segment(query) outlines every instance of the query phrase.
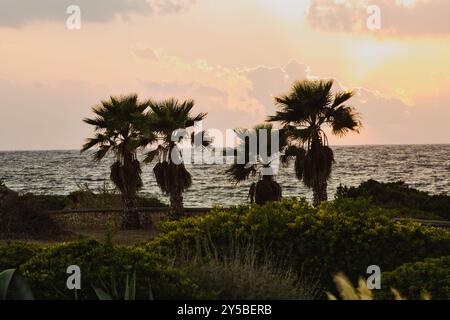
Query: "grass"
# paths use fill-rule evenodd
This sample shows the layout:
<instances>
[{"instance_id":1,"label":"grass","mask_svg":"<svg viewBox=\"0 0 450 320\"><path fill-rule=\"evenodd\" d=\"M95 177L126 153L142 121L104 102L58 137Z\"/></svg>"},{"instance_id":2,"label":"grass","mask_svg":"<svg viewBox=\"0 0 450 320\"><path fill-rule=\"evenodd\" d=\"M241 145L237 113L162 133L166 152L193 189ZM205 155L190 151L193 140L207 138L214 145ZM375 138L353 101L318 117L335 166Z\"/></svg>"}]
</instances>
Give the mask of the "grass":
<instances>
[{"instance_id":1,"label":"grass","mask_svg":"<svg viewBox=\"0 0 450 320\"><path fill-rule=\"evenodd\" d=\"M204 244L202 249L190 254L186 254L182 257L175 258L175 266L183 270L204 290L213 294L215 298L227 300L313 300L319 296L322 291L318 281L313 281L314 277L308 277L299 272L285 267L282 262L277 261L275 266L274 258L270 256L260 259L253 245L234 242L228 247L228 252L218 254L212 244ZM203 251L208 251L206 255L199 253Z\"/></svg>"}]
</instances>

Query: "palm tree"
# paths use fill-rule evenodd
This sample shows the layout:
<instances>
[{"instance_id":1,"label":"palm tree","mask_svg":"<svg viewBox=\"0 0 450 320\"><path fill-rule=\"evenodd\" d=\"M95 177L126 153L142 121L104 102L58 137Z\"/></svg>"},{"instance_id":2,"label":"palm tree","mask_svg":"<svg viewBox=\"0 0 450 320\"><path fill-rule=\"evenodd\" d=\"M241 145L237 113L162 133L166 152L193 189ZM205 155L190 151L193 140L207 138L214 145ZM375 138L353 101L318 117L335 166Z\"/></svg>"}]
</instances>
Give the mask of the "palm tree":
<instances>
[{"instance_id":1,"label":"palm tree","mask_svg":"<svg viewBox=\"0 0 450 320\"><path fill-rule=\"evenodd\" d=\"M144 119L145 111L148 106L148 102L139 102L136 94L126 96L112 97L108 100L103 101L92 109L96 116L93 118L87 118L82 121L95 127L95 136L87 140L83 146L81 152L96 148L92 158L96 161L100 161L108 154L114 154L115 160L111 167L110 179L121 193L124 209L122 217L122 229L140 229L140 224L139 215L137 207L137 192L142 188L143 184L141 177L141 167L137 155L138 148L146 144L147 140L143 139L140 130L138 129L139 125Z\"/></svg>"},{"instance_id":2,"label":"palm tree","mask_svg":"<svg viewBox=\"0 0 450 320\"><path fill-rule=\"evenodd\" d=\"M154 147L147 154L143 162L150 163L156 159L157 162L153 170L156 178L156 181L162 192L169 196L170 200L170 215L172 219L179 219L184 215L183 198L183 193L192 186L192 179L191 174L187 171L182 158L181 150L178 146L186 136L182 135L174 141L173 137L184 130L193 126L195 122L203 120L206 116L205 112L191 117L191 111L194 106L194 100L189 100L181 102L173 98L159 102L151 101L149 104L151 111L147 113L147 122L146 120L147 132L150 134L149 145ZM152 133L156 138L156 144L151 137Z\"/></svg>"},{"instance_id":3,"label":"palm tree","mask_svg":"<svg viewBox=\"0 0 450 320\"><path fill-rule=\"evenodd\" d=\"M334 156L332 149L328 145L328 140L324 130L325 125L330 127L333 135L343 136L352 130L358 132L361 124L354 108L344 104L355 94L351 91L332 92L333 80L307 80L295 82L288 94L276 97L275 101L279 108L275 115L268 118L268 122L280 122L286 130L290 143L282 159L287 162L291 159L295 159L295 169L296 177L304 183L308 188L312 188L316 205L323 201L327 200L327 182L331 175Z\"/></svg>"},{"instance_id":4,"label":"palm tree","mask_svg":"<svg viewBox=\"0 0 450 320\"><path fill-rule=\"evenodd\" d=\"M271 124L256 125L253 130L241 129L234 130L241 142L235 150L235 161L226 172L232 182L239 184L253 177L257 177L255 182L251 184L249 192L249 198L251 203L256 202L256 204L263 204L270 201L280 201L282 197L282 187L274 180L274 166L279 164L272 161L280 154L274 155L271 154L271 140L273 129ZM287 147L287 141L283 130L279 130L279 148L281 152ZM249 137L253 132L256 139L256 154L253 156L250 145L251 141ZM262 129L266 131L266 140L265 145L268 150L262 150L263 146L260 143ZM241 154L244 161L238 161L238 154Z\"/></svg>"}]
</instances>

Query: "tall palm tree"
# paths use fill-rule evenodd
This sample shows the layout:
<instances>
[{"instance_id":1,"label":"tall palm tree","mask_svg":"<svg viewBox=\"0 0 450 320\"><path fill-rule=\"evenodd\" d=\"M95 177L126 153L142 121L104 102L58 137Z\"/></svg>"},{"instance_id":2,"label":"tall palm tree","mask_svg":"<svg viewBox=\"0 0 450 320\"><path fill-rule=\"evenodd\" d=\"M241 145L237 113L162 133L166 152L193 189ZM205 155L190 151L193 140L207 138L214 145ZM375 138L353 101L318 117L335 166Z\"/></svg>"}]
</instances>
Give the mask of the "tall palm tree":
<instances>
[{"instance_id":1,"label":"tall palm tree","mask_svg":"<svg viewBox=\"0 0 450 320\"><path fill-rule=\"evenodd\" d=\"M93 154L94 161L100 161L108 154L113 154L115 158L115 162L111 166L110 178L114 184L121 193L124 209L122 216L122 229L140 229L140 224L139 215L137 207L137 192L142 188L143 184L141 177L141 168L139 160L137 158L137 150L149 141L142 138L142 134L138 128L140 123L144 121L145 111L148 106L148 102L140 102L136 94L126 96L112 97L108 100L103 101L91 109L95 114L95 118L87 118L82 121L95 127L95 137L86 140L88 141L82 146L81 153L93 148L97 149Z\"/></svg>"},{"instance_id":2,"label":"tall palm tree","mask_svg":"<svg viewBox=\"0 0 450 320\"><path fill-rule=\"evenodd\" d=\"M328 140L324 130L325 125L330 127L333 135L343 136L352 130L358 132L361 124L354 108L345 104L355 94L351 91L332 92L333 80L307 80L294 82L290 93L274 98L279 109L274 116L268 118L268 122L280 122L287 132L290 142L290 146L286 151L283 159L286 163L291 159L295 159L295 169L296 177L304 183L306 187L312 188L316 205L323 201L327 200L327 182L331 175L334 156L332 149L328 145Z\"/></svg>"},{"instance_id":3,"label":"tall palm tree","mask_svg":"<svg viewBox=\"0 0 450 320\"><path fill-rule=\"evenodd\" d=\"M256 176L256 181L251 184L249 192L249 198L251 203L263 204L270 201L280 201L282 197L282 187L276 182L274 168L279 163L272 163L277 155L272 155L271 150L272 136L273 128L271 124L263 124L255 127L251 130L243 129L236 129L235 132L241 142L235 150L235 162L227 169L226 173L229 177L231 181L237 184ZM283 152L287 146L287 141L283 130L279 130L279 150L276 152ZM249 137L253 132L256 139L256 147L253 154L250 146L251 140ZM261 133L262 129L266 131L266 137L265 145L268 150L262 150L263 146L259 144L263 140ZM240 153L244 161L237 161Z\"/></svg>"},{"instance_id":4,"label":"tall palm tree","mask_svg":"<svg viewBox=\"0 0 450 320\"><path fill-rule=\"evenodd\" d=\"M169 195L171 208L170 213L171 219L180 219L184 214L183 193L192 186L191 174L187 171L183 161L179 145L185 137L181 137L175 141L172 137L181 131L194 126L195 122L203 120L206 116L205 112L194 116L190 115L194 105L194 100L180 101L173 98L159 102L150 101L149 105L151 110L147 115L146 127L150 135L149 144L152 149L146 155L144 162L150 163L156 160L157 162L153 170L158 185L164 194ZM153 133L156 138L156 143L151 136Z\"/></svg>"}]
</instances>

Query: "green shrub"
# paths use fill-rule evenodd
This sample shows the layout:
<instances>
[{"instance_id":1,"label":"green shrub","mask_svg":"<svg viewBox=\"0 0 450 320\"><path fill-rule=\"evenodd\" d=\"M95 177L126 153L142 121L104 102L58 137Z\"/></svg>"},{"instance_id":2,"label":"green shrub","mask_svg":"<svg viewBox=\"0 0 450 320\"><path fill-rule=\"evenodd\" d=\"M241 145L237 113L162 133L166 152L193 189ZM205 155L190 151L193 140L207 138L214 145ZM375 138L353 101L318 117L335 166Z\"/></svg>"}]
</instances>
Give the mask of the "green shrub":
<instances>
[{"instance_id":1,"label":"green shrub","mask_svg":"<svg viewBox=\"0 0 450 320\"><path fill-rule=\"evenodd\" d=\"M412 300L418 300L425 294L430 294L432 299L441 299L450 300L450 255L438 258L429 258L422 261L404 264L398 267L393 271L382 274L382 286L384 290L378 296L378 298L392 298L392 294L389 289L394 288L400 292L404 298Z\"/></svg>"},{"instance_id":2,"label":"green shrub","mask_svg":"<svg viewBox=\"0 0 450 320\"><path fill-rule=\"evenodd\" d=\"M430 195L429 193L413 189L403 182L385 183L381 183L374 180L369 180L356 187L351 187L339 186L336 195L339 198L363 198L370 199L374 205L390 209L397 209L401 216L407 216L417 218L437 218L439 217L450 220L450 196L445 194L435 195Z\"/></svg>"},{"instance_id":3,"label":"green shrub","mask_svg":"<svg viewBox=\"0 0 450 320\"><path fill-rule=\"evenodd\" d=\"M325 203L318 209L314 209L305 201L286 200L280 203L272 203L262 206L242 206L226 211L216 208L210 213L200 217L184 219L178 222L167 222L162 224L163 233L150 242L144 247L151 252L158 251L165 254L176 254L188 248L194 248L207 241L213 243L216 248L225 252L230 239L236 238L254 243L258 254L274 253L275 260L287 260L291 268L295 270L303 269L307 272L320 272L323 284L328 288L333 288L331 275L338 272L345 272L355 281L361 276L365 276L367 267L374 264L379 265L383 271L389 271L406 262L419 260L429 257L446 255L450 254L450 234L444 230L426 226L409 221L394 221L392 211L374 207L366 200L341 199L333 202Z\"/></svg>"},{"instance_id":4,"label":"green shrub","mask_svg":"<svg viewBox=\"0 0 450 320\"><path fill-rule=\"evenodd\" d=\"M13 269L17 269L21 265L25 263L40 251L40 247L36 245L31 244L22 242L8 242L4 243L0 243L0 270Z\"/></svg>"},{"instance_id":5,"label":"green shrub","mask_svg":"<svg viewBox=\"0 0 450 320\"><path fill-rule=\"evenodd\" d=\"M148 299L148 294L150 287L156 299L187 299L196 298L200 296L197 286L182 272L174 268L164 259L159 256L147 253L143 250L138 248L129 248L102 244L93 240L86 240L77 242L56 245L46 248L20 267L21 272L29 282L37 299L70 299L74 297L74 293L66 289L66 281L68 276L65 271L69 265L77 265L81 268L82 289L77 292L78 299L97 299L92 286L100 287L103 283L110 283L113 278L118 284L125 283L126 275L136 270L137 280L137 286L136 291L137 299ZM117 288L120 293L124 288Z\"/></svg>"},{"instance_id":6,"label":"green shrub","mask_svg":"<svg viewBox=\"0 0 450 320\"><path fill-rule=\"evenodd\" d=\"M116 193L115 191L109 191L101 189L98 193L88 190L81 190L75 191L69 194L67 198L65 209L86 209L109 208L121 208L123 205L121 195ZM137 203L139 207L166 207L167 205L161 202L158 198L154 197L147 197L139 196L137 199Z\"/></svg>"},{"instance_id":7,"label":"green shrub","mask_svg":"<svg viewBox=\"0 0 450 320\"><path fill-rule=\"evenodd\" d=\"M43 211L53 211L62 210L68 205L68 200L66 196L60 195L39 195L28 193L24 195L23 194L22 199L30 201L33 201L38 208Z\"/></svg>"},{"instance_id":8,"label":"green shrub","mask_svg":"<svg viewBox=\"0 0 450 320\"><path fill-rule=\"evenodd\" d=\"M138 199L138 206L141 207L167 207L167 204L164 203L156 197L144 196L139 196Z\"/></svg>"}]
</instances>

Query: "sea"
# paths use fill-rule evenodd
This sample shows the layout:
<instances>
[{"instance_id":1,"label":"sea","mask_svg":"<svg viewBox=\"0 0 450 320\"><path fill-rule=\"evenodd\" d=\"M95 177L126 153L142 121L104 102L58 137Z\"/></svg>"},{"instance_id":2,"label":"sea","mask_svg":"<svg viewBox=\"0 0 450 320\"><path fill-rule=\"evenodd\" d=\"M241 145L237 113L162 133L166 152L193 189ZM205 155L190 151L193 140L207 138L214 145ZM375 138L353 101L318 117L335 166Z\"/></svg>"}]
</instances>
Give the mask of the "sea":
<instances>
[{"instance_id":1,"label":"sea","mask_svg":"<svg viewBox=\"0 0 450 320\"><path fill-rule=\"evenodd\" d=\"M337 146L333 147L336 162L333 167L333 172L328 188L329 198L333 198L337 188L340 184L348 186L356 186L370 178L383 182L404 181L413 187L434 194L445 193L450 194L450 144L445 145L403 145ZM99 163L93 162L90 154L81 154L77 150L67 151L16 151L0 152L0 178L9 188L24 193L66 195L85 186L94 191L104 188L113 188L109 178L109 168L114 159L108 157ZM230 206L247 202L248 191L251 181L236 185L224 174L229 165L223 164L186 164L187 169L192 173L193 185L184 195L185 207L210 207L215 205ZM282 187L284 197L299 197L312 198L312 192L296 179L292 164L288 167L281 168L276 178ZM167 203L169 199L159 191L152 170L152 165L143 165L144 186L140 194L156 196Z\"/></svg>"}]
</instances>

